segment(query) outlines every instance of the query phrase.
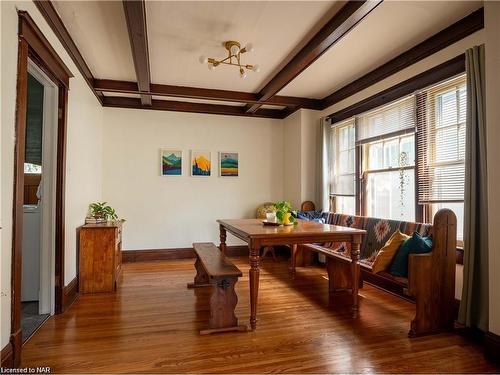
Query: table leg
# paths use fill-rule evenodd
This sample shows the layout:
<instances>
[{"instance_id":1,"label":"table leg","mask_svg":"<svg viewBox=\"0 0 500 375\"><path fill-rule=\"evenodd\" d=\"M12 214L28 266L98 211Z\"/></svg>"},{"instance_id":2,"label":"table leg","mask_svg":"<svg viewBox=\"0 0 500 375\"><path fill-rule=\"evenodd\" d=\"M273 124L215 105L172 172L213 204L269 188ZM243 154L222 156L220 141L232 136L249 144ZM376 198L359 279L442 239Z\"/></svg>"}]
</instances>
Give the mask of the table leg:
<instances>
[{"instance_id":1,"label":"table leg","mask_svg":"<svg viewBox=\"0 0 500 375\"><path fill-rule=\"evenodd\" d=\"M351 261L352 289L352 311L353 317L357 316L359 306L358 305L358 295L360 272L359 256L360 254L360 244L353 242L351 248L351 255L352 263Z\"/></svg>"},{"instance_id":2,"label":"table leg","mask_svg":"<svg viewBox=\"0 0 500 375\"><path fill-rule=\"evenodd\" d=\"M292 246L291 244L291 270L290 270L292 279L293 278L295 278L296 272L296 261L298 246L297 244L293 244Z\"/></svg>"},{"instance_id":3,"label":"table leg","mask_svg":"<svg viewBox=\"0 0 500 375\"><path fill-rule=\"evenodd\" d=\"M254 330L256 329L257 321L257 306L259 283L259 276L260 272L259 268L260 248L261 247L258 243L254 243L250 242L249 247L249 256L250 268L249 272L250 292L250 306L251 310L250 321L251 329Z\"/></svg>"},{"instance_id":4,"label":"table leg","mask_svg":"<svg viewBox=\"0 0 500 375\"><path fill-rule=\"evenodd\" d=\"M227 250L226 243L226 237L227 239L226 229L221 225L219 226L220 232L220 250L224 256L225 254L226 256L226 248Z\"/></svg>"}]
</instances>

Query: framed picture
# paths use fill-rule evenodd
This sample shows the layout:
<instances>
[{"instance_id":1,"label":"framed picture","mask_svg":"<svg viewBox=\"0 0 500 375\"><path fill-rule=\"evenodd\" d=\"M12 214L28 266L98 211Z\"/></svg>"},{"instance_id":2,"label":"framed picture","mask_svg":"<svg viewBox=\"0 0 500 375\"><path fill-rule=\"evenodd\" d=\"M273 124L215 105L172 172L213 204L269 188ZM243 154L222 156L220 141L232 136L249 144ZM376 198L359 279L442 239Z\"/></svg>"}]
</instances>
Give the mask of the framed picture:
<instances>
[{"instance_id":1,"label":"framed picture","mask_svg":"<svg viewBox=\"0 0 500 375\"><path fill-rule=\"evenodd\" d=\"M168 149L161 149L161 176L182 176L182 150Z\"/></svg>"},{"instance_id":2,"label":"framed picture","mask_svg":"<svg viewBox=\"0 0 500 375\"><path fill-rule=\"evenodd\" d=\"M219 175L222 177L237 177L239 174L239 154L236 152L224 152L220 151L219 154Z\"/></svg>"},{"instance_id":3,"label":"framed picture","mask_svg":"<svg viewBox=\"0 0 500 375\"><path fill-rule=\"evenodd\" d=\"M211 151L199 151L191 150L191 176L211 176Z\"/></svg>"}]
</instances>

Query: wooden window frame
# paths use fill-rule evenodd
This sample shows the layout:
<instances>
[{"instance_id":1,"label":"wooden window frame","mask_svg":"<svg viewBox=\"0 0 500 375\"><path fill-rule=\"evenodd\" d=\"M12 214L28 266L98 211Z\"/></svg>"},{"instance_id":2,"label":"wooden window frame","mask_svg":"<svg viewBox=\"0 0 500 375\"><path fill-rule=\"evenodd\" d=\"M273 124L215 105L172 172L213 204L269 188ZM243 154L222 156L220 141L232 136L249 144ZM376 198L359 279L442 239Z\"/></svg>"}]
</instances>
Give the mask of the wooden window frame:
<instances>
[{"instance_id":1,"label":"wooden window frame","mask_svg":"<svg viewBox=\"0 0 500 375\"><path fill-rule=\"evenodd\" d=\"M356 116L409 95L415 95L416 103L416 110L417 132L421 127L422 121L426 121L426 110L425 106L419 105L419 95L426 95L419 91L438 83L452 78L465 73L465 54L462 54L413 77L339 111L331 114L326 117L332 124L344 121L349 118L354 117L356 126L355 132L357 133L358 122ZM364 192L364 184L362 172L363 152L363 144L356 144L356 159L355 163L356 173L355 189L356 215L366 216L366 198ZM415 171L415 222L432 222L430 206L418 204L419 181L418 176L418 162L420 154L417 144L417 134L415 131L415 163L414 167Z\"/></svg>"}]
</instances>

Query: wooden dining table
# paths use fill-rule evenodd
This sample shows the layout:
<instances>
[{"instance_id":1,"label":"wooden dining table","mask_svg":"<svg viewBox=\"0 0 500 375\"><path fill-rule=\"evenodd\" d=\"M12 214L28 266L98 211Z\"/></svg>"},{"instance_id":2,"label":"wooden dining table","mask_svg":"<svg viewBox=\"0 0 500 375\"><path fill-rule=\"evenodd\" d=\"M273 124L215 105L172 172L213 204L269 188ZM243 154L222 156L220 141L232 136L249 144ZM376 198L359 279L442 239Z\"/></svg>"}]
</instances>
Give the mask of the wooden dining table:
<instances>
[{"instance_id":1,"label":"wooden dining table","mask_svg":"<svg viewBox=\"0 0 500 375\"><path fill-rule=\"evenodd\" d=\"M220 239L220 250L225 254L227 248L226 244L227 232L247 243L249 248L249 262L250 266L249 273L250 299L250 324L253 331L257 327L257 310L260 267L260 249L267 246L289 245L293 246L310 243L342 242L351 243L352 308L355 315L358 309L358 290L360 274L359 256L361 243L366 231L357 229L314 222L298 220L296 225L290 226L268 226L263 224L262 219L219 219Z\"/></svg>"}]
</instances>

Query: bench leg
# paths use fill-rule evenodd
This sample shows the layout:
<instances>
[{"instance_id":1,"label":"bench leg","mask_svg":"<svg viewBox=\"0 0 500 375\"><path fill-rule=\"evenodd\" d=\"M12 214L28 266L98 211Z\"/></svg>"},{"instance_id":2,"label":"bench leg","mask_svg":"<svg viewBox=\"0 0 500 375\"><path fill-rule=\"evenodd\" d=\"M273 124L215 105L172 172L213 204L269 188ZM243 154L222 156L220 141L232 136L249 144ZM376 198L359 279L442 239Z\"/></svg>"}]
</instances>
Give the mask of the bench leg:
<instances>
[{"instance_id":1,"label":"bench leg","mask_svg":"<svg viewBox=\"0 0 500 375\"><path fill-rule=\"evenodd\" d=\"M313 256L312 252L301 245L295 245L297 249L296 248L295 261L295 265L301 267L307 267L312 265Z\"/></svg>"},{"instance_id":2,"label":"bench leg","mask_svg":"<svg viewBox=\"0 0 500 375\"><path fill-rule=\"evenodd\" d=\"M338 291L347 290L352 290L352 284L351 265L345 262L339 261L329 257L327 257L327 263L326 263L328 275L329 285L329 291L331 294Z\"/></svg>"},{"instance_id":3,"label":"bench leg","mask_svg":"<svg viewBox=\"0 0 500 375\"><path fill-rule=\"evenodd\" d=\"M197 259L196 257L195 268L197 272L193 283L188 283L187 286L189 289L194 288L210 286L208 275L207 275L202 266L201 262L198 257Z\"/></svg>"},{"instance_id":4,"label":"bench leg","mask_svg":"<svg viewBox=\"0 0 500 375\"><path fill-rule=\"evenodd\" d=\"M215 281L212 285L212 294L210 300L210 310L209 329L199 331L201 335L220 332L233 331L246 331L247 327L244 325L238 325L238 320L234 312L238 299L234 287L237 281L237 278L223 278Z\"/></svg>"},{"instance_id":5,"label":"bench leg","mask_svg":"<svg viewBox=\"0 0 500 375\"><path fill-rule=\"evenodd\" d=\"M273 258L274 259L272 260L276 262L277 260L275 252L275 248L272 246L267 246L266 248L265 246L262 254L261 259L264 259L268 253L269 252L271 252Z\"/></svg>"}]
</instances>

